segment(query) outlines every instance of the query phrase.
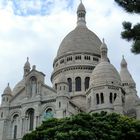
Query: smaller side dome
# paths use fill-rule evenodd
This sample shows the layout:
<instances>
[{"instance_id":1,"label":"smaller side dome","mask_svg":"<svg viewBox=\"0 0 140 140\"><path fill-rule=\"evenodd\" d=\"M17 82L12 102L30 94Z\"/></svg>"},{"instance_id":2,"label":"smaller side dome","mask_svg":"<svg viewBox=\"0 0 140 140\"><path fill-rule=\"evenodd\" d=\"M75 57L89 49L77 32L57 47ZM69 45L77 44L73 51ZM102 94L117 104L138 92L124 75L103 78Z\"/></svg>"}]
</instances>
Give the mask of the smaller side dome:
<instances>
[{"instance_id":1,"label":"smaller side dome","mask_svg":"<svg viewBox=\"0 0 140 140\"><path fill-rule=\"evenodd\" d=\"M114 66L108 62L107 49L108 51L107 46L104 41L103 39L103 42L100 48L101 54L101 59L100 63L96 66L92 73L90 82L90 86L97 87L95 86L107 85L105 84L110 85L115 85L120 86L121 84L121 80L120 76L118 72Z\"/></svg>"},{"instance_id":2,"label":"smaller side dome","mask_svg":"<svg viewBox=\"0 0 140 140\"><path fill-rule=\"evenodd\" d=\"M9 84L9 82L3 93L3 95L11 95L12 92L10 87Z\"/></svg>"}]
</instances>

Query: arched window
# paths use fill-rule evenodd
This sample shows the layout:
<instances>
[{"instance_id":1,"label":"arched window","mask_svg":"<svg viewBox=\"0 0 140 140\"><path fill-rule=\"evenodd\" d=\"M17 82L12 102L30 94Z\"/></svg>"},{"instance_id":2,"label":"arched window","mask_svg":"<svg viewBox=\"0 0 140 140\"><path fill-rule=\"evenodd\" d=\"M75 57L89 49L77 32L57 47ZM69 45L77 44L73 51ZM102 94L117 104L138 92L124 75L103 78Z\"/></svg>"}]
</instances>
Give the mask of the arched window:
<instances>
[{"instance_id":1,"label":"arched window","mask_svg":"<svg viewBox=\"0 0 140 140\"><path fill-rule=\"evenodd\" d=\"M55 84L55 88L57 91L57 84Z\"/></svg>"},{"instance_id":2,"label":"arched window","mask_svg":"<svg viewBox=\"0 0 140 140\"><path fill-rule=\"evenodd\" d=\"M16 139L17 139L17 125L15 125L14 128L14 134L13 138Z\"/></svg>"},{"instance_id":3,"label":"arched window","mask_svg":"<svg viewBox=\"0 0 140 140\"><path fill-rule=\"evenodd\" d=\"M96 94L96 104L99 104L99 94Z\"/></svg>"},{"instance_id":4,"label":"arched window","mask_svg":"<svg viewBox=\"0 0 140 140\"><path fill-rule=\"evenodd\" d=\"M30 85L31 93L32 95L36 93L37 93L37 80L35 76L32 76L30 79Z\"/></svg>"},{"instance_id":5,"label":"arched window","mask_svg":"<svg viewBox=\"0 0 140 140\"><path fill-rule=\"evenodd\" d=\"M19 115L17 114L16 113L13 117L13 138L16 139L17 139L17 135L18 127L18 119Z\"/></svg>"},{"instance_id":6,"label":"arched window","mask_svg":"<svg viewBox=\"0 0 140 140\"><path fill-rule=\"evenodd\" d=\"M3 118L3 111L1 114L1 118Z\"/></svg>"},{"instance_id":7,"label":"arched window","mask_svg":"<svg viewBox=\"0 0 140 140\"><path fill-rule=\"evenodd\" d=\"M75 80L75 90L77 91L81 91L81 78L80 77L76 77Z\"/></svg>"},{"instance_id":8,"label":"arched window","mask_svg":"<svg viewBox=\"0 0 140 140\"><path fill-rule=\"evenodd\" d=\"M27 110L27 111L28 122L29 130L33 130L34 126L34 109L31 108Z\"/></svg>"},{"instance_id":9,"label":"arched window","mask_svg":"<svg viewBox=\"0 0 140 140\"><path fill-rule=\"evenodd\" d=\"M102 92L101 94L101 104L105 103L104 102L104 96Z\"/></svg>"},{"instance_id":10,"label":"arched window","mask_svg":"<svg viewBox=\"0 0 140 140\"><path fill-rule=\"evenodd\" d=\"M115 94L114 92L114 102L117 96L116 92Z\"/></svg>"},{"instance_id":11,"label":"arched window","mask_svg":"<svg viewBox=\"0 0 140 140\"><path fill-rule=\"evenodd\" d=\"M87 77L85 79L85 92L89 87L89 83L90 79L91 78Z\"/></svg>"},{"instance_id":12,"label":"arched window","mask_svg":"<svg viewBox=\"0 0 140 140\"><path fill-rule=\"evenodd\" d=\"M68 80L69 92L72 92L72 80L73 79L69 78L68 78L67 82Z\"/></svg>"},{"instance_id":13,"label":"arched window","mask_svg":"<svg viewBox=\"0 0 140 140\"><path fill-rule=\"evenodd\" d=\"M61 108L61 102L59 102L59 108Z\"/></svg>"},{"instance_id":14,"label":"arched window","mask_svg":"<svg viewBox=\"0 0 140 140\"><path fill-rule=\"evenodd\" d=\"M110 98L109 96L110 102L111 103L113 103L113 96L111 92L110 94Z\"/></svg>"}]
</instances>

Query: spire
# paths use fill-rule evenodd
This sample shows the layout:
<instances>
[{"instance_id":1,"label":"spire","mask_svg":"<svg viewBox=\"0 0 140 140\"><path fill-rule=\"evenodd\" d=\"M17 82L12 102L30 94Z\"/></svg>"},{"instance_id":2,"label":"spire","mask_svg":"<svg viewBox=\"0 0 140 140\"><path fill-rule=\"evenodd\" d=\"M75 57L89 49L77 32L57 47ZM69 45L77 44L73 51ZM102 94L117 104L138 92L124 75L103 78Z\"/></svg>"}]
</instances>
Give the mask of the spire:
<instances>
[{"instance_id":1,"label":"spire","mask_svg":"<svg viewBox=\"0 0 140 140\"><path fill-rule=\"evenodd\" d=\"M6 88L5 89L3 93L4 95L11 94L12 91L11 90L9 83L8 83Z\"/></svg>"},{"instance_id":2,"label":"spire","mask_svg":"<svg viewBox=\"0 0 140 140\"><path fill-rule=\"evenodd\" d=\"M123 54L121 64L121 68L127 68L127 63L124 57L124 56Z\"/></svg>"},{"instance_id":3,"label":"spire","mask_svg":"<svg viewBox=\"0 0 140 140\"><path fill-rule=\"evenodd\" d=\"M103 37L103 41L102 44L100 48L101 56L101 61L107 61L108 63L107 51L108 51L107 46L105 43L104 39Z\"/></svg>"},{"instance_id":4,"label":"spire","mask_svg":"<svg viewBox=\"0 0 140 140\"><path fill-rule=\"evenodd\" d=\"M27 60L24 66L24 77L28 72L29 74L31 67L30 69L29 57L27 57Z\"/></svg>"},{"instance_id":5,"label":"spire","mask_svg":"<svg viewBox=\"0 0 140 140\"><path fill-rule=\"evenodd\" d=\"M122 82L122 83L126 84L126 83L130 86L135 87L135 83L127 67L127 63L124 57L125 56L122 56L122 60L120 66L121 64L121 69L120 74Z\"/></svg>"},{"instance_id":6,"label":"spire","mask_svg":"<svg viewBox=\"0 0 140 140\"><path fill-rule=\"evenodd\" d=\"M82 0L79 1L81 1L78 7L77 12L77 25L80 26L86 26L85 15L86 17L86 10L82 2Z\"/></svg>"}]
</instances>

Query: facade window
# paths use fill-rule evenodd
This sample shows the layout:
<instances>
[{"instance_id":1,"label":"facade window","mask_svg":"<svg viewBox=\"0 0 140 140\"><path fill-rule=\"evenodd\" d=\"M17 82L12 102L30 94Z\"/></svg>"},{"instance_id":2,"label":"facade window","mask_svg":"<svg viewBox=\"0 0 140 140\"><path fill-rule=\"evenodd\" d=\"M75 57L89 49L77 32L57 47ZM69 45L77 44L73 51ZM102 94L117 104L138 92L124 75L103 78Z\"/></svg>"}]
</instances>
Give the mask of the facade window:
<instances>
[{"instance_id":1,"label":"facade window","mask_svg":"<svg viewBox=\"0 0 140 140\"><path fill-rule=\"evenodd\" d=\"M101 104L105 103L104 102L104 96L102 92L101 94Z\"/></svg>"},{"instance_id":2,"label":"facade window","mask_svg":"<svg viewBox=\"0 0 140 140\"><path fill-rule=\"evenodd\" d=\"M85 56L85 58L84 56L85 60L90 60L90 56Z\"/></svg>"},{"instance_id":3,"label":"facade window","mask_svg":"<svg viewBox=\"0 0 140 140\"><path fill-rule=\"evenodd\" d=\"M93 61L97 61L98 62L99 61L98 58L93 57Z\"/></svg>"},{"instance_id":4,"label":"facade window","mask_svg":"<svg viewBox=\"0 0 140 140\"><path fill-rule=\"evenodd\" d=\"M29 131L33 130L34 126L34 109L31 108L27 110L27 115L29 123L28 121L29 130L31 130Z\"/></svg>"},{"instance_id":5,"label":"facade window","mask_svg":"<svg viewBox=\"0 0 140 140\"><path fill-rule=\"evenodd\" d=\"M3 118L3 111L1 114L1 118Z\"/></svg>"},{"instance_id":6,"label":"facade window","mask_svg":"<svg viewBox=\"0 0 140 140\"><path fill-rule=\"evenodd\" d=\"M13 138L16 139L17 139L17 125L15 125L14 128L14 134Z\"/></svg>"},{"instance_id":7,"label":"facade window","mask_svg":"<svg viewBox=\"0 0 140 140\"><path fill-rule=\"evenodd\" d=\"M17 114L16 113L13 117L13 122L12 120L13 125L12 123L13 127L12 125L13 129L13 139L17 139L17 135L18 127L18 121L19 115Z\"/></svg>"},{"instance_id":8,"label":"facade window","mask_svg":"<svg viewBox=\"0 0 140 140\"><path fill-rule=\"evenodd\" d=\"M49 107L46 111L46 119L53 118L54 115L52 109L50 108Z\"/></svg>"},{"instance_id":9,"label":"facade window","mask_svg":"<svg viewBox=\"0 0 140 140\"><path fill-rule=\"evenodd\" d=\"M81 78L80 77L76 77L75 80L75 91L81 91Z\"/></svg>"},{"instance_id":10,"label":"facade window","mask_svg":"<svg viewBox=\"0 0 140 140\"><path fill-rule=\"evenodd\" d=\"M61 102L59 102L59 108L61 108Z\"/></svg>"},{"instance_id":11,"label":"facade window","mask_svg":"<svg viewBox=\"0 0 140 140\"><path fill-rule=\"evenodd\" d=\"M37 80L35 76L32 76L30 79L30 85L31 95L38 93L37 92Z\"/></svg>"},{"instance_id":12,"label":"facade window","mask_svg":"<svg viewBox=\"0 0 140 140\"><path fill-rule=\"evenodd\" d=\"M68 80L69 92L72 92L72 80L73 79L69 78L68 78L67 82Z\"/></svg>"},{"instance_id":13,"label":"facade window","mask_svg":"<svg viewBox=\"0 0 140 140\"><path fill-rule=\"evenodd\" d=\"M55 88L57 91L57 84L55 84Z\"/></svg>"},{"instance_id":14,"label":"facade window","mask_svg":"<svg viewBox=\"0 0 140 140\"><path fill-rule=\"evenodd\" d=\"M85 79L85 92L89 87L89 83L90 79L91 78L87 77Z\"/></svg>"},{"instance_id":15,"label":"facade window","mask_svg":"<svg viewBox=\"0 0 140 140\"><path fill-rule=\"evenodd\" d=\"M109 97L110 103L113 103L113 94L111 92Z\"/></svg>"},{"instance_id":16,"label":"facade window","mask_svg":"<svg viewBox=\"0 0 140 140\"><path fill-rule=\"evenodd\" d=\"M62 59L61 61L60 59L60 64L64 63L64 59Z\"/></svg>"},{"instance_id":17,"label":"facade window","mask_svg":"<svg viewBox=\"0 0 140 140\"><path fill-rule=\"evenodd\" d=\"M114 102L117 96L116 92L115 94L114 92Z\"/></svg>"},{"instance_id":18,"label":"facade window","mask_svg":"<svg viewBox=\"0 0 140 140\"><path fill-rule=\"evenodd\" d=\"M75 60L81 60L81 56L77 56L76 55Z\"/></svg>"},{"instance_id":19,"label":"facade window","mask_svg":"<svg viewBox=\"0 0 140 140\"><path fill-rule=\"evenodd\" d=\"M67 57L67 61L72 61L72 57Z\"/></svg>"},{"instance_id":20,"label":"facade window","mask_svg":"<svg viewBox=\"0 0 140 140\"><path fill-rule=\"evenodd\" d=\"M58 63L56 63L56 68L58 65Z\"/></svg>"},{"instance_id":21,"label":"facade window","mask_svg":"<svg viewBox=\"0 0 140 140\"><path fill-rule=\"evenodd\" d=\"M96 104L99 104L99 94L96 94Z\"/></svg>"}]
</instances>

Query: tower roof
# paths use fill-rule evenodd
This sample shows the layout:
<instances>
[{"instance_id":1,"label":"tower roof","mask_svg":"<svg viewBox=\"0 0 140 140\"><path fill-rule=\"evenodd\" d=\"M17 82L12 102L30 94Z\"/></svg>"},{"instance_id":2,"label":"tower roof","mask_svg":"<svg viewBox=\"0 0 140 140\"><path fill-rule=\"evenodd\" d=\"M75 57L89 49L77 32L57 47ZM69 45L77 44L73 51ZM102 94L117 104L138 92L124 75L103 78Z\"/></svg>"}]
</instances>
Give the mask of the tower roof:
<instances>
[{"instance_id":1,"label":"tower roof","mask_svg":"<svg viewBox=\"0 0 140 140\"><path fill-rule=\"evenodd\" d=\"M85 17L86 11L84 6L82 1L78 7L77 12L77 25L75 29L69 33L68 34L62 41L59 47L59 49L57 53L57 57L58 57L71 53L93 53L99 55L100 55L100 48L101 42L97 35L87 28L86 25Z\"/></svg>"},{"instance_id":2,"label":"tower roof","mask_svg":"<svg viewBox=\"0 0 140 140\"><path fill-rule=\"evenodd\" d=\"M122 82L123 83L134 84L135 86L135 83L127 67L127 63L124 57L124 55L121 62L121 69L120 74Z\"/></svg>"},{"instance_id":3,"label":"tower roof","mask_svg":"<svg viewBox=\"0 0 140 140\"><path fill-rule=\"evenodd\" d=\"M3 93L3 95L11 95L12 92L10 87L9 82Z\"/></svg>"},{"instance_id":4,"label":"tower roof","mask_svg":"<svg viewBox=\"0 0 140 140\"><path fill-rule=\"evenodd\" d=\"M101 59L100 63L96 66L92 73L90 83L90 85L96 87L96 86L107 85L117 85L117 86L121 85L121 81L120 76L118 72L114 66L108 62L107 51L107 47L104 41L104 39L100 49L101 51Z\"/></svg>"},{"instance_id":5,"label":"tower roof","mask_svg":"<svg viewBox=\"0 0 140 140\"><path fill-rule=\"evenodd\" d=\"M30 70L30 66L29 59L27 56L27 60L24 66L24 68L29 68Z\"/></svg>"},{"instance_id":6,"label":"tower roof","mask_svg":"<svg viewBox=\"0 0 140 140\"><path fill-rule=\"evenodd\" d=\"M77 12L84 11L86 12L85 6L83 5L82 0L77 9Z\"/></svg>"}]
</instances>

